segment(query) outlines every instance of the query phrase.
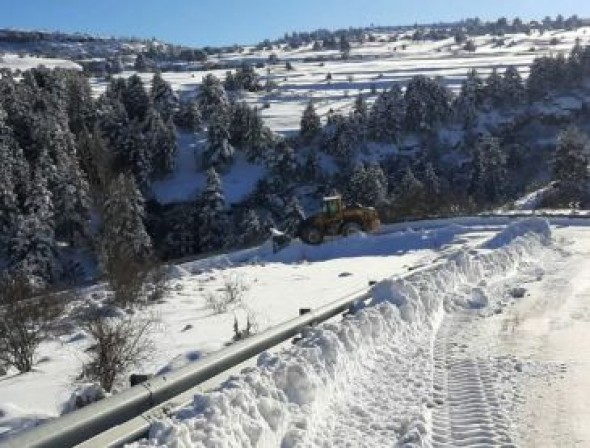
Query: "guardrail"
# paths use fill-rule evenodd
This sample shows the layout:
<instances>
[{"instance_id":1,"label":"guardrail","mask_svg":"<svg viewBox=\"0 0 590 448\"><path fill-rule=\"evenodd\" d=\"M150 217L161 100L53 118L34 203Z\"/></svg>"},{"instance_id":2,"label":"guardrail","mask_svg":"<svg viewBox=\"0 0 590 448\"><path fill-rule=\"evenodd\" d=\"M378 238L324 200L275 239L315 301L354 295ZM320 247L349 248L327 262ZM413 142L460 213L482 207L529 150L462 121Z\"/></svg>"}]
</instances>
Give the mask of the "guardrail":
<instances>
[{"instance_id":1,"label":"guardrail","mask_svg":"<svg viewBox=\"0 0 590 448\"><path fill-rule=\"evenodd\" d=\"M213 354L200 361L173 372L153 378L146 382L115 395L16 435L0 444L0 448L66 448L79 445L102 448L119 446L147 435L150 424L154 419L163 417L179 406L190 400L191 392L194 388L256 356L262 352L278 345L301 333L305 328L319 323L351 310L358 304L371 298L371 288L368 287L340 299L240 342Z\"/></svg>"}]
</instances>

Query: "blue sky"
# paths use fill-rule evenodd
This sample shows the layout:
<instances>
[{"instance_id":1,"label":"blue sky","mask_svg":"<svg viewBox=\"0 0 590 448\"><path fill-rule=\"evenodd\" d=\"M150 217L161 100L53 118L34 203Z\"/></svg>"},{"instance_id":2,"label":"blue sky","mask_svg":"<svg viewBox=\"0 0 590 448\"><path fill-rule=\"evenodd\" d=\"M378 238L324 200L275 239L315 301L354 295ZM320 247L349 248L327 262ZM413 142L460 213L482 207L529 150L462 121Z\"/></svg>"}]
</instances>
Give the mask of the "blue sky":
<instances>
[{"instance_id":1,"label":"blue sky","mask_svg":"<svg viewBox=\"0 0 590 448\"><path fill-rule=\"evenodd\" d=\"M281 36L285 31L308 30L319 28L333 28L374 24L387 25L421 23L478 16L485 19L494 19L501 17L541 18L547 15L555 16L560 13L566 16L577 14L583 17L590 17L590 1L582 0L450 0L184 0L0 0L0 27L86 32L122 36L156 37L171 42L198 46L211 45L255 43L263 39Z\"/></svg>"}]
</instances>

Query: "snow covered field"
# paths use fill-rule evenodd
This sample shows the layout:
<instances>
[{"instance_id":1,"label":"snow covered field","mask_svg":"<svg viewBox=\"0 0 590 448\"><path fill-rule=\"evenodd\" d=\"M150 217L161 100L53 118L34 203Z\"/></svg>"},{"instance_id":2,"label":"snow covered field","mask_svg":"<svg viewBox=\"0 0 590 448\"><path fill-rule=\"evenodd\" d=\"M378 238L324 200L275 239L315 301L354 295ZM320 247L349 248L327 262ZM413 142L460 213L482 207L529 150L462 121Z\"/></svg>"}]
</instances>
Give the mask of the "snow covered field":
<instances>
[{"instance_id":1,"label":"snow covered field","mask_svg":"<svg viewBox=\"0 0 590 448\"><path fill-rule=\"evenodd\" d=\"M0 69L7 69L15 71L17 70L24 71L41 66L46 67L50 69L57 68L79 70L82 68L76 63L66 59L49 58L45 58L33 56L21 56L14 54L7 53L7 54L0 55Z\"/></svg>"},{"instance_id":2,"label":"snow covered field","mask_svg":"<svg viewBox=\"0 0 590 448\"><path fill-rule=\"evenodd\" d=\"M451 39L437 41L414 42L410 40L387 42L389 36L381 36L386 42L369 42L353 46L350 60L314 60L320 57L339 59L339 51L312 51L311 46L293 50L257 50L246 47L244 53L231 53L211 58L210 62L234 62L244 59L253 62L267 62L270 55L275 53L281 63L257 70L264 82L268 78L278 85L272 93L246 93L243 99L250 104L260 106L269 105L261 111L266 124L276 132L287 133L298 130L302 112L310 99L314 100L319 114L324 117L331 111L347 111L360 91L371 100L371 88L381 89L390 87L392 83L406 84L413 76L421 74L433 77L441 77L451 89L458 90L468 71L475 68L484 78L495 68L502 70L508 66L515 66L526 79L533 59L544 55L569 52L578 38L583 46L590 43L590 27L584 27L574 31L556 31L540 35L537 31L529 36L522 34L509 34L504 37L506 45L497 47L492 36L480 36L473 39L477 49L474 53L465 51ZM184 72L167 72L162 75L176 91L192 94L207 74L213 74L221 79L225 79L226 69L204 71ZM97 94L105 90L106 84L102 81L94 80L93 85ZM149 84L152 74L146 73L141 75L145 82ZM291 62L294 70L286 70L285 61ZM133 72L125 72L120 76L129 77ZM550 44L555 37L557 44ZM331 73L332 80L325 79Z\"/></svg>"},{"instance_id":3,"label":"snow covered field","mask_svg":"<svg viewBox=\"0 0 590 448\"><path fill-rule=\"evenodd\" d=\"M172 419L154 424L150 439L138 446L395 446L413 442L417 446L472 446L477 442L489 446L516 444L529 446L581 446L590 441L585 425L590 409L583 398L590 390L583 374L590 360L589 351L574 342L587 337L588 257L590 249L589 221L556 219L550 229L540 217L507 227L505 218L475 219L428 225L422 230L387 229L396 232L334 241L316 248L296 244L275 255L268 245L175 267L172 288L161 303L148 307L160 317L156 352L140 371L154 373L177 368L222 348L231 338L234 316L242 323L250 315L260 331L297 315L300 307L316 307L366 287L368 281L388 279L375 286L373 303L356 315L309 331L303 343L260 356L259 366L229 380L220 390L195 397L194 404ZM74 324L64 334L40 347L40 362L33 373L0 378L0 431L12 431L58 415L73 389L89 341ZM225 278L241 278L249 287L242 304L218 315L207 306L206 295L220 289ZM84 292L87 300L100 301L105 295L99 285ZM551 413L538 411L551 406Z\"/></svg>"}]
</instances>

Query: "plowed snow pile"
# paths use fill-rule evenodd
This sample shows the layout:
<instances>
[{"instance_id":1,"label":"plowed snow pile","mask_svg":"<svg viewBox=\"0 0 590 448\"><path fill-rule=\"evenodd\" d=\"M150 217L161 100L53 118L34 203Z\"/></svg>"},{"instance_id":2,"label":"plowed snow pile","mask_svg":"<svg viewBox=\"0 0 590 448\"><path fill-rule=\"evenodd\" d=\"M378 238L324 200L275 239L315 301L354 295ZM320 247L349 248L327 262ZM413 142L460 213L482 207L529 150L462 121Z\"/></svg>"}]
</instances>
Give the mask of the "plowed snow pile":
<instances>
[{"instance_id":1,"label":"plowed snow pile","mask_svg":"<svg viewBox=\"0 0 590 448\"><path fill-rule=\"evenodd\" d=\"M403 278L394 278L374 286L372 304L340 322L326 324L308 331L303 341L281 353L260 355L257 367L227 381L219 390L196 396L192 405L179 411L171 418L155 423L152 427L149 440L136 443L135 447L284 447L346 446L357 447L404 446L430 446L432 442L431 411L436 405L434 349L434 340L446 310L473 306L473 296L479 309L493 302L497 287L490 287L519 272L521 266L530 266L550 244L550 230L547 221L531 219L514 224L477 250L465 251L427 269L415 272Z\"/></svg>"}]
</instances>

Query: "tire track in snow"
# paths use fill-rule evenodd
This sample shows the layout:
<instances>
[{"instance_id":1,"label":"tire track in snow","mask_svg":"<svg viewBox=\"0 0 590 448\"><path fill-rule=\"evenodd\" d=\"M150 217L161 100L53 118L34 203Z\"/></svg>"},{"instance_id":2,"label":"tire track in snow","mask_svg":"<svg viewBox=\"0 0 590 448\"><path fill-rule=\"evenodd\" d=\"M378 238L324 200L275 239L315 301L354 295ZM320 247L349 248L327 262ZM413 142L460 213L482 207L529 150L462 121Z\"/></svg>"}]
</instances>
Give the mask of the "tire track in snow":
<instances>
[{"instance_id":1,"label":"tire track in snow","mask_svg":"<svg viewBox=\"0 0 590 448\"><path fill-rule=\"evenodd\" d=\"M496 394L493 368L486 359L472 357L462 354L461 347L462 342L456 339L456 330L473 318L468 312L445 317L437 335L434 346L434 400L436 407L433 413L432 438L433 448L452 447L501 447L506 448L515 446L509 433L510 421L504 412Z\"/></svg>"}]
</instances>

